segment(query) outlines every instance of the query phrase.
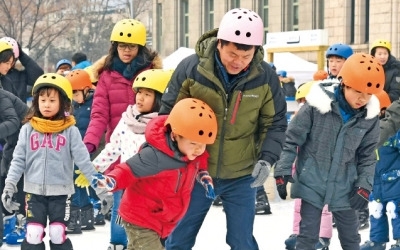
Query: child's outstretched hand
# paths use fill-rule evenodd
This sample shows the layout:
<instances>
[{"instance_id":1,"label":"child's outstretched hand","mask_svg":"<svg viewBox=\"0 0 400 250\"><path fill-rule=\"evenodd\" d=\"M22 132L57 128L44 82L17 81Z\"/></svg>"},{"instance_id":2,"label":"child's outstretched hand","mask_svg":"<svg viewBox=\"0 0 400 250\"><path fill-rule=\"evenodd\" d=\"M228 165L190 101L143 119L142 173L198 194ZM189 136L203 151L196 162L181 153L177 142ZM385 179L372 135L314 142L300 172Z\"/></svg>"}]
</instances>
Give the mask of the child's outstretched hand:
<instances>
[{"instance_id":1,"label":"child's outstretched hand","mask_svg":"<svg viewBox=\"0 0 400 250\"><path fill-rule=\"evenodd\" d=\"M75 173L79 175L78 176L75 180L75 182L74 182L76 186L82 188L91 186L90 185L89 180L87 179L81 171L82 170L75 170Z\"/></svg>"},{"instance_id":2,"label":"child's outstretched hand","mask_svg":"<svg viewBox=\"0 0 400 250\"><path fill-rule=\"evenodd\" d=\"M100 174L102 173L99 173L92 175L92 179L91 186L96 189L97 188L103 188L109 191L111 191L115 188L116 184L116 182L113 178L106 175Z\"/></svg>"},{"instance_id":3,"label":"child's outstretched hand","mask_svg":"<svg viewBox=\"0 0 400 250\"><path fill-rule=\"evenodd\" d=\"M210 199L214 200L216 196L214 191L213 182L211 177L207 171L200 171L197 175L196 180L204 187L206 191L206 197Z\"/></svg>"}]
</instances>

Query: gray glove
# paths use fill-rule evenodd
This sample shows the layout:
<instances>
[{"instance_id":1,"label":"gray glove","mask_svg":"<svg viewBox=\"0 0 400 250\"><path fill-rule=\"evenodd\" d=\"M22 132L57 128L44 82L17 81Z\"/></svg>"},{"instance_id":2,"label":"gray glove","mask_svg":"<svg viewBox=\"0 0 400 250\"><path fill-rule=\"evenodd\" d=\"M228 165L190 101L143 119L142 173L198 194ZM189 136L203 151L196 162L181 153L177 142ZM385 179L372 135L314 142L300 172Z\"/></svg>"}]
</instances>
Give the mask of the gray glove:
<instances>
[{"instance_id":1,"label":"gray glove","mask_svg":"<svg viewBox=\"0 0 400 250\"><path fill-rule=\"evenodd\" d=\"M256 179L254 181L250 186L253 188L261 186L265 183L266 180L269 175L271 167L271 164L268 162L263 160L259 160L256 164L254 168L252 173L252 177Z\"/></svg>"},{"instance_id":2,"label":"gray glove","mask_svg":"<svg viewBox=\"0 0 400 250\"><path fill-rule=\"evenodd\" d=\"M3 205L6 210L11 213L14 211L19 209L20 204L14 201L13 200L13 195L18 192L16 185L13 184L9 182L6 182L5 185L1 199L2 199Z\"/></svg>"},{"instance_id":3,"label":"gray glove","mask_svg":"<svg viewBox=\"0 0 400 250\"><path fill-rule=\"evenodd\" d=\"M97 195L101 202L101 208L100 212L104 215L108 213L111 208L113 204L113 194L106 189L102 188L96 188L95 190Z\"/></svg>"}]
</instances>

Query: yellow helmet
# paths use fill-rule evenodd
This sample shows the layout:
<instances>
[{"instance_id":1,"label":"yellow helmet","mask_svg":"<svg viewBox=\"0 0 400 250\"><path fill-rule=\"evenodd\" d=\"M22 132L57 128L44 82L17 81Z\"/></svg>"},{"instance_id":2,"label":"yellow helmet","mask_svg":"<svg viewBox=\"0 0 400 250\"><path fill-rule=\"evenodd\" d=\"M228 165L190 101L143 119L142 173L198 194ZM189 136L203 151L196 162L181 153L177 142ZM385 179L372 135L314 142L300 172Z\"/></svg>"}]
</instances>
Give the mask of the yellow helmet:
<instances>
[{"instance_id":1,"label":"yellow helmet","mask_svg":"<svg viewBox=\"0 0 400 250\"><path fill-rule=\"evenodd\" d=\"M376 40L372 43L371 48L371 53L372 51L372 50L378 47L383 47L387 49L388 49L389 53L391 52L391 48L392 48L390 41L385 39L379 39L377 40Z\"/></svg>"},{"instance_id":2,"label":"yellow helmet","mask_svg":"<svg viewBox=\"0 0 400 250\"><path fill-rule=\"evenodd\" d=\"M299 86L296 92L295 99L296 100L300 99L301 98L305 98L308 94L312 86L321 81L309 81Z\"/></svg>"},{"instance_id":3,"label":"yellow helmet","mask_svg":"<svg viewBox=\"0 0 400 250\"><path fill-rule=\"evenodd\" d=\"M33 95L42 87L52 87L57 89L65 96L71 101L72 99L72 90L71 83L63 76L59 74L53 73L45 73L38 78L34 84L32 89L32 93Z\"/></svg>"},{"instance_id":4,"label":"yellow helmet","mask_svg":"<svg viewBox=\"0 0 400 250\"><path fill-rule=\"evenodd\" d=\"M121 42L133 44L138 44L144 46L146 43L146 29L143 23L134 19L124 19L119 21L115 24L110 37L110 41Z\"/></svg>"},{"instance_id":5,"label":"yellow helmet","mask_svg":"<svg viewBox=\"0 0 400 250\"><path fill-rule=\"evenodd\" d=\"M146 88L154 90L163 93L172 75L173 71L173 70L154 69L150 69L142 72L135 78L132 88L136 91L139 88Z\"/></svg>"},{"instance_id":6,"label":"yellow helmet","mask_svg":"<svg viewBox=\"0 0 400 250\"><path fill-rule=\"evenodd\" d=\"M8 43L4 41L0 41L0 53L6 50L10 49L11 51L13 50L12 46Z\"/></svg>"}]
</instances>

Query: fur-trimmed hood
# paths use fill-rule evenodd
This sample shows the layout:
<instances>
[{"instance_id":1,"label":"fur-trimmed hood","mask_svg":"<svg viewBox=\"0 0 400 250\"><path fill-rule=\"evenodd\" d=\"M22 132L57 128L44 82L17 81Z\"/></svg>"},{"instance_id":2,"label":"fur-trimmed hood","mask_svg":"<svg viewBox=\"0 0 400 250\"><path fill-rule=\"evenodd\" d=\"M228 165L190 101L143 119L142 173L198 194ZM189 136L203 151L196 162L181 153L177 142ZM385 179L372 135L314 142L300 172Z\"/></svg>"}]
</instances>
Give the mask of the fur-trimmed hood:
<instances>
[{"instance_id":1,"label":"fur-trimmed hood","mask_svg":"<svg viewBox=\"0 0 400 250\"><path fill-rule=\"evenodd\" d=\"M105 55L93 63L92 67L94 79L98 80L99 78L99 76L103 69L107 55ZM163 65L162 64L162 58L158 55L153 59L152 64L154 65L153 68L156 69L162 69Z\"/></svg>"},{"instance_id":2,"label":"fur-trimmed hood","mask_svg":"<svg viewBox=\"0 0 400 250\"><path fill-rule=\"evenodd\" d=\"M308 104L316 108L323 114L332 111L332 105L331 105L334 100L334 89L339 86L339 81L330 79L326 79L317 84L314 84L311 88L306 98ZM365 119L370 119L374 118L379 115L380 111L380 106L379 99L373 94L370 100L365 107L367 111Z\"/></svg>"}]
</instances>

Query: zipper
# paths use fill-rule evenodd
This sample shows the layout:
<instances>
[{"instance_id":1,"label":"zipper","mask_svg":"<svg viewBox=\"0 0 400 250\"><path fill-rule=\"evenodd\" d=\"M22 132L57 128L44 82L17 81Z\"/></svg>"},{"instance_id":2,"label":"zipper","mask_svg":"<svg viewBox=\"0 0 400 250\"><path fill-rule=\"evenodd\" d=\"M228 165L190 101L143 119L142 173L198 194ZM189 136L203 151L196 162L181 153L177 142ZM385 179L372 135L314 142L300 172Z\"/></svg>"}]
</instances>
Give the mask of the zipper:
<instances>
[{"instance_id":1,"label":"zipper","mask_svg":"<svg viewBox=\"0 0 400 250\"><path fill-rule=\"evenodd\" d=\"M180 170L178 168L177 170L178 174L177 178L178 176L177 181L176 188L175 189L175 193L177 193L179 188L182 174Z\"/></svg>"}]
</instances>

